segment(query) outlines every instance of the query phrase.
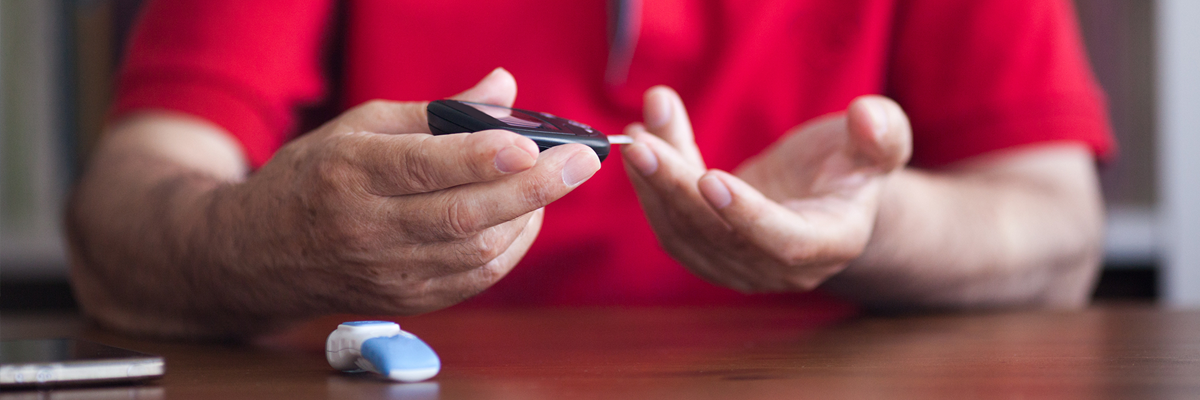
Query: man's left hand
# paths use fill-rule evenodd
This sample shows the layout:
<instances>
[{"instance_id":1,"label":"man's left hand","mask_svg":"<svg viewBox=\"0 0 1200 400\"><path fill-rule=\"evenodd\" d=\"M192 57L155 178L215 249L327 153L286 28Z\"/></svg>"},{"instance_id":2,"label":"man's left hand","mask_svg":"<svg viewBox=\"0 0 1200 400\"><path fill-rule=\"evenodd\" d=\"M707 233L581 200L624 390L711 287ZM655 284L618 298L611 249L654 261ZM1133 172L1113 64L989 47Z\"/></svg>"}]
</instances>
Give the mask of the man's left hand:
<instances>
[{"instance_id":1,"label":"man's left hand","mask_svg":"<svg viewBox=\"0 0 1200 400\"><path fill-rule=\"evenodd\" d=\"M741 165L734 175L718 170L708 170L695 142L690 122L679 95L667 87L655 87L646 92L645 124L632 124L625 130L635 141L622 149L625 166L647 216L661 244L677 260L694 273L714 283L745 292L812 290L861 255L871 238L885 180L906 164L911 152L911 132L907 118L897 103L879 96L863 96L852 102L847 111L820 117L793 129L772 147Z\"/></svg>"}]
</instances>

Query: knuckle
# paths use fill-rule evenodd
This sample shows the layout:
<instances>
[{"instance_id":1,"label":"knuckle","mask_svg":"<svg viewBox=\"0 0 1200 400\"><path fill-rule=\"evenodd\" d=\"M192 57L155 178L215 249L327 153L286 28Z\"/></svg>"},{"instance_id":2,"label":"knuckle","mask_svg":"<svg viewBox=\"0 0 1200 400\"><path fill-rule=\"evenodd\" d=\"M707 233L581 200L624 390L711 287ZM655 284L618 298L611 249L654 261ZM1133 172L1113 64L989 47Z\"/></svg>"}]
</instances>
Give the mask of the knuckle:
<instances>
[{"instance_id":1,"label":"knuckle","mask_svg":"<svg viewBox=\"0 0 1200 400\"><path fill-rule=\"evenodd\" d=\"M353 130L343 124L338 123L331 133L322 138L322 146L330 149L329 153L344 157L352 156L356 153L359 144L360 138L367 134L361 131Z\"/></svg>"},{"instance_id":2,"label":"knuckle","mask_svg":"<svg viewBox=\"0 0 1200 400\"><path fill-rule=\"evenodd\" d=\"M530 181L519 190L520 199L530 210L547 205L555 200L560 196L553 183L553 177L542 174L531 177Z\"/></svg>"},{"instance_id":3,"label":"knuckle","mask_svg":"<svg viewBox=\"0 0 1200 400\"><path fill-rule=\"evenodd\" d=\"M477 267L485 265L496 259L503 251L502 244L497 235L488 234L490 231L475 236L465 241L463 248L463 254L460 254L462 264L472 267Z\"/></svg>"},{"instance_id":4,"label":"knuckle","mask_svg":"<svg viewBox=\"0 0 1200 400\"><path fill-rule=\"evenodd\" d=\"M430 156L431 150L428 145L427 136L422 136L421 138L407 144L397 151L399 163L403 165L403 176L399 177L401 186L408 192L423 193L439 189L438 181L439 171L429 162L432 157Z\"/></svg>"},{"instance_id":5,"label":"knuckle","mask_svg":"<svg viewBox=\"0 0 1200 400\"><path fill-rule=\"evenodd\" d=\"M353 181L355 176L354 169L346 163L335 159L325 159L316 164L314 173L319 187L342 187L347 183Z\"/></svg>"},{"instance_id":6,"label":"knuckle","mask_svg":"<svg viewBox=\"0 0 1200 400\"><path fill-rule=\"evenodd\" d=\"M403 171L405 174L401 179L401 185L405 191L412 193L427 193L438 189L436 182L435 174L430 166L424 163L418 162L407 163Z\"/></svg>"},{"instance_id":7,"label":"knuckle","mask_svg":"<svg viewBox=\"0 0 1200 400\"><path fill-rule=\"evenodd\" d=\"M467 201L460 199L451 201L445 212L444 221L444 232L453 238L461 239L465 239L478 232L484 223L484 219L474 206Z\"/></svg>"},{"instance_id":8,"label":"knuckle","mask_svg":"<svg viewBox=\"0 0 1200 400\"><path fill-rule=\"evenodd\" d=\"M325 149L313 157L314 161L313 166L315 175L319 182L332 186L341 186L345 183L352 181L356 174L356 169L353 162L357 157L358 147L358 133L343 133L339 134L332 134L324 138L322 145Z\"/></svg>"},{"instance_id":9,"label":"knuckle","mask_svg":"<svg viewBox=\"0 0 1200 400\"><path fill-rule=\"evenodd\" d=\"M464 299L482 292L496 283L506 275L507 269L503 266L496 262L491 261L472 271L472 279L468 282Z\"/></svg>"}]
</instances>

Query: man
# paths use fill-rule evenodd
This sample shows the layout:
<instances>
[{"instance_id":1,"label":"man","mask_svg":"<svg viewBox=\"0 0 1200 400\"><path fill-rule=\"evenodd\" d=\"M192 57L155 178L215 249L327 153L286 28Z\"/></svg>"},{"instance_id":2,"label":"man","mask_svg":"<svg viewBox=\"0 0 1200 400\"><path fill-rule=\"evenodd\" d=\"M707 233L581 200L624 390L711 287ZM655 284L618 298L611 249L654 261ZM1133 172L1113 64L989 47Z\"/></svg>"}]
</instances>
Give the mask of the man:
<instances>
[{"instance_id":1,"label":"man","mask_svg":"<svg viewBox=\"0 0 1200 400\"><path fill-rule=\"evenodd\" d=\"M75 289L85 311L106 325L134 332L175 336L246 335L328 312L408 314L437 310L473 297L477 304L705 304L820 301L809 295L747 295L762 292L804 293L820 288L871 307L1077 307L1086 303L1099 261L1102 213L1094 163L1112 147L1099 94L1085 64L1068 2L998 1L725 2L647 2L638 7L620 7L611 42L605 39L604 2L468 4L365 0L336 4L315 0L303 4L221 1L152 2L146 8L121 75L114 121L73 198L68 215ZM508 131L436 136L428 135L423 101L444 97L490 69L485 78L453 98L553 112L615 134L621 127L636 140L604 167L585 146L568 144L539 153L532 142ZM346 111L312 130L299 126L304 107L327 98ZM325 42L344 49L344 54L325 54ZM337 65L322 79L322 59Z\"/></svg>"}]
</instances>

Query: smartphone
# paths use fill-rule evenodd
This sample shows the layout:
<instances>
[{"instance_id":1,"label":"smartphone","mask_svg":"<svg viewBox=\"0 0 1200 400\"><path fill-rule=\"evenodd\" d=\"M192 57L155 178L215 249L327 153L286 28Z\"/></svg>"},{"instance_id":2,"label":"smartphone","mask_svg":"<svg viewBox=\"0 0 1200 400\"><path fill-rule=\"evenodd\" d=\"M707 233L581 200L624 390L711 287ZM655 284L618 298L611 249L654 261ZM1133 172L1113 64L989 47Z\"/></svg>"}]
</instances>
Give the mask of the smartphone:
<instances>
[{"instance_id":1,"label":"smartphone","mask_svg":"<svg viewBox=\"0 0 1200 400\"><path fill-rule=\"evenodd\" d=\"M78 339L5 340L0 343L0 387L43 386L141 381L161 377L164 372L164 361L161 357Z\"/></svg>"},{"instance_id":2,"label":"smartphone","mask_svg":"<svg viewBox=\"0 0 1200 400\"><path fill-rule=\"evenodd\" d=\"M438 100L430 103L427 109L428 122L432 133L436 135L458 133L466 133L494 129L508 130L532 139L539 146L539 152L558 145L572 143L580 143L591 147L602 161L609 155L611 147L610 138L599 131L585 124L546 113L486 104L453 100Z\"/></svg>"}]
</instances>

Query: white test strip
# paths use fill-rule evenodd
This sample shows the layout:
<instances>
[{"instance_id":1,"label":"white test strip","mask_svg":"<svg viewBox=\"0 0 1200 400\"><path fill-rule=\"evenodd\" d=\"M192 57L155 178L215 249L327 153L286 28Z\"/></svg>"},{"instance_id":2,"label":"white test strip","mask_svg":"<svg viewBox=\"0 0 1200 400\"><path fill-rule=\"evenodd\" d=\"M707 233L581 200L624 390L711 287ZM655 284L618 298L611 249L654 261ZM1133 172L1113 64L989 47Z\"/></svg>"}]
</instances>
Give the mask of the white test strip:
<instances>
[{"instance_id":1,"label":"white test strip","mask_svg":"<svg viewBox=\"0 0 1200 400\"><path fill-rule=\"evenodd\" d=\"M627 135L608 135L607 137L611 145L612 144L629 144L633 143L632 137Z\"/></svg>"}]
</instances>

